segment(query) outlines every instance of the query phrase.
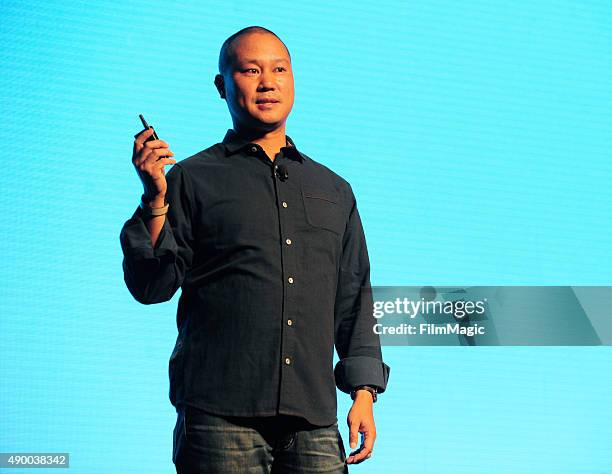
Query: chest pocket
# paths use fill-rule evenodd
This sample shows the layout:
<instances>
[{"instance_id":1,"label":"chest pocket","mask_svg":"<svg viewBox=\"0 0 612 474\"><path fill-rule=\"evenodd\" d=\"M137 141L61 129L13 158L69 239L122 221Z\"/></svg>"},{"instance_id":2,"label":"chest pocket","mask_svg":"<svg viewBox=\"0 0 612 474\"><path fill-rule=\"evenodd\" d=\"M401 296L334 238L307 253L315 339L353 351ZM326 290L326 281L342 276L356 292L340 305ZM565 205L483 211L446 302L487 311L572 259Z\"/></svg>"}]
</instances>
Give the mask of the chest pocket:
<instances>
[{"instance_id":1,"label":"chest pocket","mask_svg":"<svg viewBox=\"0 0 612 474\"><path fill-rule=\"evenodd\" d=\"M309 187L302 187L302 194L307 221L311 226L331 231L339 235L343 234L346 224L343 209L335 195L327 191Z\"/></svg>"}]
</instances>

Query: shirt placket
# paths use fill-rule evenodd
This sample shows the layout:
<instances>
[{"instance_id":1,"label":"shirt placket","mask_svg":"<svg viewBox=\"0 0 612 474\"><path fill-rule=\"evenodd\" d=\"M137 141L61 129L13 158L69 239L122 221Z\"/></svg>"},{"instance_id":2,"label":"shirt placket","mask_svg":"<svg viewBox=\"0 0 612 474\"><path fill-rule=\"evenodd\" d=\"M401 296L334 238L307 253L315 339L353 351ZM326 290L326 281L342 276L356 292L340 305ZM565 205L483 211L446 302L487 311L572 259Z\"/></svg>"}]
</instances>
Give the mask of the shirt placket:
<instances>
[{"instance_id":1,"label":"shirt placket","mask_svg":"<svg viewBox=\"0 0 612 474\"><path fill-rule=\"evenodd\" d=\"M278 212L283 286L283 303L282 307L280 379L279 396L279 409L290 404L291 397L295 395L290 388L295 386L296 369L303 361L297 360L295 352L295 339L299 321L296 321L295 306L295 296L301 282L295 263L294 247L296 243L291 218L298 204L294 193L290 193L291 188L287 185L287 181L279 178L279 168L286 160L285 156L280 155L274 160L273 167L274 185ZM285 399L289 403L284 403Z\"/></svg>"}]
</instances>

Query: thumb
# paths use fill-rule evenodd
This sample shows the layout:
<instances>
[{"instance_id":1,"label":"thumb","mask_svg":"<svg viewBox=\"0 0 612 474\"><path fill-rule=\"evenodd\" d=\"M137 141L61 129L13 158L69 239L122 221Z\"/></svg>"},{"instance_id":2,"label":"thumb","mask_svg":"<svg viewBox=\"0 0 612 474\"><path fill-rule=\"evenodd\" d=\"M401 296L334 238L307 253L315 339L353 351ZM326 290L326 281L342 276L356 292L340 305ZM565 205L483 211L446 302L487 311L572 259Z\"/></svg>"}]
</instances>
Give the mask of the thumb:
<instances>
[{"instance_id":1,"label":"thumb","mask_svg":"<svg viewBox=\"0 0 612 474\"><path fill-rule=\"evenodd\" d=\"M349 435L349 442L351 449L353 449L357 446L358 438L358 431L359 423L355 422L352 422L349 426L350 430Z\"/></svg>"}]
</instances>

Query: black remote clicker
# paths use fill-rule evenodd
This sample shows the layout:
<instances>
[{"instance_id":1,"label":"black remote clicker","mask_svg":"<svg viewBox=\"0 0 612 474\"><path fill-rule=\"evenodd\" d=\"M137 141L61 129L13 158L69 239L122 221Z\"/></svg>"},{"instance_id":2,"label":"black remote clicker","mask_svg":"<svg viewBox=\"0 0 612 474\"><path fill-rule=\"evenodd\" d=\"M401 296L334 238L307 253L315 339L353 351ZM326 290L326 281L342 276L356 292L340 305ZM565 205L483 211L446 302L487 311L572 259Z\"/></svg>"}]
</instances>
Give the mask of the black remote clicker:
<instances>
[{"instance_id":1,"label":"black remote clicker","mask_svg":"<svg viewBox=\"0 0 612 474\"><path fill-rule=\"evenodd\" d=\"M139 114L139 118L140 118L145 130L153 127L150 127L142 114ZM159 138L158 137L155 131L156 130L154 130L152 135L144 141L149 141L156 140Z\"/></svg>"},{"instance_id":2,"label":"black remote clicker","mask_svg":"<svg viewBox=\"0 0 612 474\"><path fill-rule=\"evenodd\" d=\"M142 114L139 114L139 118L140 118L145 130L152 128L147 122ZM149 141L158 140L159 139L154 129L153 132L145 141L145 142ZM163 158L168 158L168 156L162 156L158 158L158 161ZM135 138L141 133L143 132L139 132L139 133L135 135Z\"/></svg>"}]
</instances>

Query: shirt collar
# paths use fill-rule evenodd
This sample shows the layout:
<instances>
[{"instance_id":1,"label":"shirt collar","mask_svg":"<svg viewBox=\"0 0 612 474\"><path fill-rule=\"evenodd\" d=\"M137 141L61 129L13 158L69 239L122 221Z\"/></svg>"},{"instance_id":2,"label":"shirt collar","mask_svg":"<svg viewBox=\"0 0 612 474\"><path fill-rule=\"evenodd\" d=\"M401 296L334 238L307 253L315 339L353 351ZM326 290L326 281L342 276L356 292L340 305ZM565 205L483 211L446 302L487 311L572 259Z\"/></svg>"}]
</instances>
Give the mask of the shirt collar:
<instances>
[{"instance_id":1,"label":"shirt collar","mask_svg":"<svg viewBox=\"0 0 612 474\"><path fill-rule=\"evenodd\" d=\"M253 143L239 135L238 135L236 131L232 129L228 129L222 141L225 147L226 152L226 156L233 154L249 145L253 145ZM282 147L284 155L290 158L302 161L306 160L306 156L298 150L293 141L287 134L286 137L288 146Z\"/></svg>"}]
</instances>

